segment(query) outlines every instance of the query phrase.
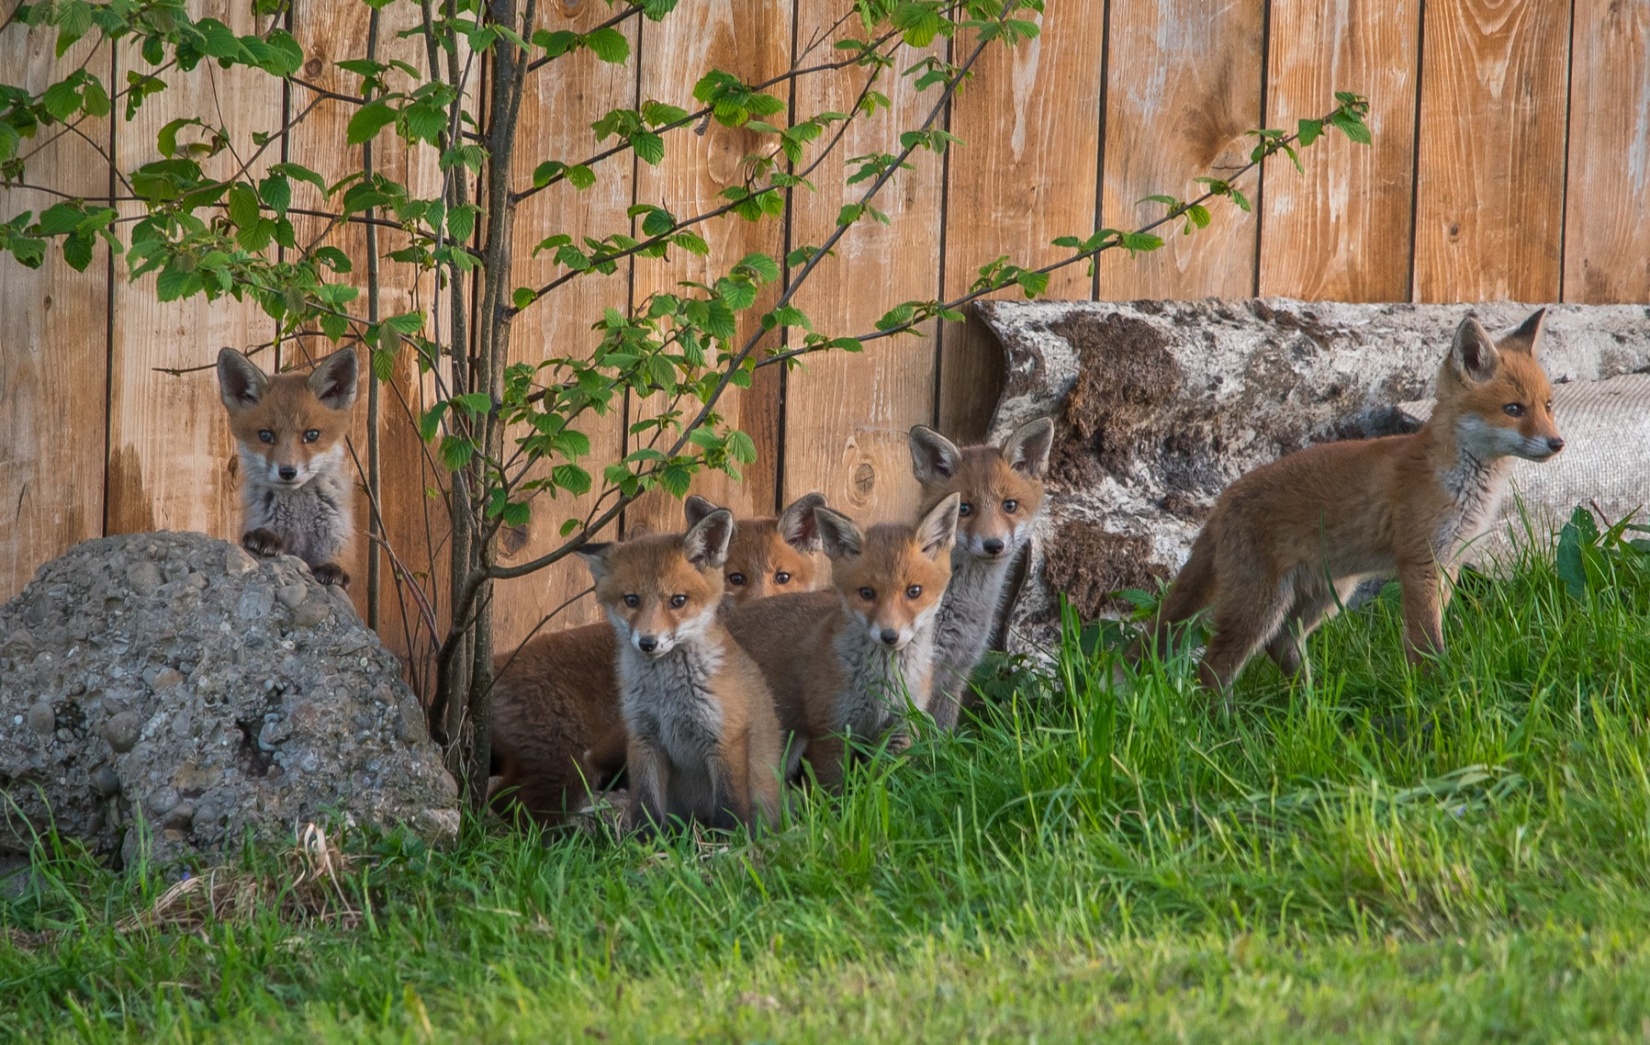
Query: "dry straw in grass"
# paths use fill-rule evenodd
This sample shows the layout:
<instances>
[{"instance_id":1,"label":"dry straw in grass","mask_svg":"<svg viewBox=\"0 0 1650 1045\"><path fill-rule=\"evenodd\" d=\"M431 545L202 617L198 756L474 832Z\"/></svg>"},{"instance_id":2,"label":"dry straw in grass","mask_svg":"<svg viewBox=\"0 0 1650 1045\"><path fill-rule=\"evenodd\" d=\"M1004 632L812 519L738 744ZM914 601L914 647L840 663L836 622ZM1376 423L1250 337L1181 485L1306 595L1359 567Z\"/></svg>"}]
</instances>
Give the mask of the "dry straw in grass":
<instances>
[{"instance_id":1,"label":"dry straw in grass","mask_svg":"<svg viewBox=\"0 0 1650 1045\"><path fill-rule=\"evenodd\" d=\"M286 873L283 877L218 868L179 881L163 892L149 908L117 922L116 931L124 933L145 929L193 931L212 921L247 920L260 911L275 909L283 920L327 922L347 930L360 924L362 913L347 899L341 879L353 863L352 858L341 852L321 828L312 823L304 825L293 848L282 855Z\"/></svg>"}]
</instances>

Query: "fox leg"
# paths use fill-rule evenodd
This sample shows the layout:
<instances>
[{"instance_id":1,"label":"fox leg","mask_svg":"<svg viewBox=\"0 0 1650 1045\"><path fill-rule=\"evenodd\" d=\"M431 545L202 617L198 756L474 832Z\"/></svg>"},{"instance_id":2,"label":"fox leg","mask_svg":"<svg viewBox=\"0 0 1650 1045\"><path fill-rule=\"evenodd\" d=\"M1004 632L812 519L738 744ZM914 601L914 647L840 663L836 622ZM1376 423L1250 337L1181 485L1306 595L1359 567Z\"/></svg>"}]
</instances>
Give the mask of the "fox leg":
<instances>
[{"instance_id":1,"label":"fox leg","mask_svg":"<svg viewBox=\"0 0 1650 1045\"><path fill-rule=\"evenodd\" d=\"M1215 610L1212 634L1199 670L1200 679L1207 688L1224 695L1238 673L1248 660L1278 634L1293 603L1292 585L1286 582L1255 577L1251 583L1241 583L1225 588Z\"/></svg>"},{"instance_id":2,"label":"fox leg","mask_svg":"<svg viewBox=\"0 0 1650 1045\"><path fill-rule=\"evenodd\" d=\"M712 808L710 822L712 827L728 830L740 823L751 825L749 765L749 735L747 731L727 741L725 754L721 752L714 753L708 761L711 789Z\"/></svg>"},{"instance_id":3,"label":"fox leg","mask_svg":"<svg viewBox=\"0 0 1650 1045\"><path fill-rule=\"evenodd\" d=\"M242 548L255 556L262 557L274 557L283 554L284 543L278 535L266 528L258 528L245 532L241 539Z\"/></svg>"},{"instance_id":4,"label":"fox leg","mask_svg":"<svg viewBox=\"0 0 1650 1045\"><path fill-rule=\"evenodd\" d=\"M1176 627L1185 623L1213 601L1216 591L1215 549L1212 538L1204 539L1200 534L1187 561L1173 581L1160 606L1152 624L1149 641L1160 658L1169 655L1171 638ZM1143 642L1137 642L1131 650L1130 660L1137 663L1144 650Z\"/></svg>"},{"instance_id":5,"label":"fox leg","mask_svg":"<svg viewBox=\"0 0 1650 1045\"><path fill-rule=\"evenodd\" d=\"M1398 572L1405 628L1406 657L1413 664L1423 664L1427 656L1443 653L1442 616L1445 595L1440 572L1434 560L1400 560Z\"/></svg>"},{"instance_id":6,"label":"fox leg","mask_svg":"<svg viewBox=\"0 0 1650 1045\"><path fill-rule=\"evenodd\" d=\"M1324 620L1333 615L1355 585L1350 580L1331 585L1321 578L1298 588L1294 603L1285 617L1281 628L1266 645L1266 652L1286 676L1295 677L1304 667L1310 679L1310 666L1305 657L1305 640Z\"/></svg>"},{"instance_id":7,"label":"fox leg","mask_svg":"<svg viewBox=\"0 0 1650 1045\"><path fill-rule=\"evenodd\" d=\"M846 743L839 734L833 733L814 738L809 744L803 756L805 762L812 770L817 783L831 793L840 791L844 774L844 763L847 753Z\"/></svg>"},{"instance_id":8,"label":"fox leg","mask_svg":"<svg viewBox=\"0 0 1650 1045\"><path fill-rule=\"evenodd\" d=\"M630 776L630 801L624 817L624 827L626 831L664 826L666 817L665 799L669 773L668 765L662 751L653 745L632 735L628 746L626 763Z\"/></svg>"}]
</instances>

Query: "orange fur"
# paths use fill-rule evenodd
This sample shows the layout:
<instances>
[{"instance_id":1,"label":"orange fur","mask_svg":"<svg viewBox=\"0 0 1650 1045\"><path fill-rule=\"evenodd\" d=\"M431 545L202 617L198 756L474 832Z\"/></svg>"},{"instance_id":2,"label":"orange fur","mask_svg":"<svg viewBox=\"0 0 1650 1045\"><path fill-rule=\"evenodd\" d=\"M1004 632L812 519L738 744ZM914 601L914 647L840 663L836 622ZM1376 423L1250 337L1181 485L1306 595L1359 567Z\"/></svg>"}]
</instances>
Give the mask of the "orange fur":
<instances>
[{"instance_id":1,"label":"orange fur","mask_svg":"<svg viewBox=\"0 0 1650 1045\"><path fill-rule=\"evenodd\" d=\"M1442 618L1455 572L1454 553L1494 519L1510 457L1545 461L1564 447L1551 413L1551 385L1535 357L1543 312L1538 312L1498 344L1472 319L1463 322L1437 376L1437 404L1427 423L1415 434L1316 445L1249 472L1223 492L1160 609L1151 638L1162 651L1173 627L1212 607L1212 632L1199 675L1210 689L1225 690L1249 658L1263 649L1290 675L1304 664L1304 637L1336 610L1363 577L1395 573L1402 588L1406 651L1412 663L1443 650Z\"/></svg>"}]
</instances>

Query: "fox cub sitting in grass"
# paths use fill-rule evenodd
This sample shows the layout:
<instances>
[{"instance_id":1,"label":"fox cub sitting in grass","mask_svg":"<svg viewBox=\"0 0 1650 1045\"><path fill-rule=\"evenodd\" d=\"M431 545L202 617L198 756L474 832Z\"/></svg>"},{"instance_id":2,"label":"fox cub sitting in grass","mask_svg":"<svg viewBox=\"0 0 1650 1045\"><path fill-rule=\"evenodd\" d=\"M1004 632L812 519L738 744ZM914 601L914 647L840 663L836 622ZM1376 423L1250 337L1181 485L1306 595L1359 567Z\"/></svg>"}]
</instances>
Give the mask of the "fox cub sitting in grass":
<instances>
[{"instance_id":1,"label":"fox cub sitting in grass","mask_svg":"<svg viewBox=\"0 0 1650 1045\"><path fill-rule=\"evenodd\" d=\"M241 353L224 347L216 362L221 396L239 447L245 508L243 546L257 556L295 555L310 565L317 582L347 587L349 576L334 560L353 537L351 485L345 471L346 438L357 393L357 358L353 349L339 350L321 361L309 375L290 374L268 375Z\"/></svg>"},{"instance_id":2,"label":"fox cub sitting in grass","mask_svg":"<svg viewBox=\"0 0 1650 1045\"><path fill-rule=\"evenodd\" d=\"M610 619L617 642L616 670L620 709L628 738L626 760L631 799L625 817L626 828L663 825L669 817L727 827L736 821L751 826L778 822L781 742L772 696L759 668L735 642L717 616L724 592L723 571L734 529L732 513L719 509L702 516L684 535L648 535L616 544L589 544L580 550L595 579L597 600Z\"/></svg>"},{"instance_id":3,"label":"fox cub sitting in grass","mask_svg":"<svg viewBox=\"0 0 1650 1045\"><path fill-rule=\"evenodd\" d=\"M1339 607L1364 577L1396 574L1402 590L1406 653L1413 663L1443 650L1442 618L1456 570L1455 553L1494 520L1505 488L1510 458L1545 462L1565 447L1553 420L1550 382L1536 360L1544 309L1497 343L1473 318L1462 321L1437 375L1437 403L1428 421L1414 434L1315 445L1249 472L1223 492L1161 605L1150 638L1161 654L1174 627L1212 606L1212 631L1199 671L1204 686L1224 692L1247 661L1263 648L1286 674L1295 674L1304 662L1304 638Z\"/></svg>"}]
</instances>

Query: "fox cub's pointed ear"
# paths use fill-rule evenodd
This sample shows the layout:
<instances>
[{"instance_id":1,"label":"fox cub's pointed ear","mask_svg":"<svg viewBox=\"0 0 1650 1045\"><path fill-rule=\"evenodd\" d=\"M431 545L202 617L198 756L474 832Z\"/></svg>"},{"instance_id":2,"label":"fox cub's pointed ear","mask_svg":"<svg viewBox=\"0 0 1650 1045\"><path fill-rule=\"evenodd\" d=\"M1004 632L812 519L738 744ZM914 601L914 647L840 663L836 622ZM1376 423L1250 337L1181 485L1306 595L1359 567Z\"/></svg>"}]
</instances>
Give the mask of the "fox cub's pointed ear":
<instances>
[{"instance_id":1,"label":"fox cub's pointed ear","mask_svg":"<svg viewBox=\"0 0 1650 1045\"><path fill-rule=\"evenodd\" d=\"M802 553L814 553L822 550L822 542L819 528L815 515L816 509L824 507L826 502L823 494L812 492L799 498L784 509L777 521L777 529L782 540Z\"/></svg>"},{"instance_id":2,"label":"fox cub's pointed ear","mask_svg":"<svg viewBox=\"0 0 1650 1045\"><path fill-rule=\"evenodd\" d=\"M920 521L917 527L917 536L920 547L930 559L937 560L949 553L954 542L961 498L959 493L952 493L945 498Z\"/></svg>"},{"instance_id":3,"label":"fox cub's pointed ear","mask_svg":"<svg viewBox=\"0 0 1650 1045\"><path fill-rule=\"evenodd\" d=\"M318 364L308 379L308 387L324 405L333 410L346 410L355 402L357 391L358 360L354 348L345 348L327 357Z\"/></svg>"},{"instance_id":4,"label":"fox cub's pointed ear","mask_svg":"<svg viewBox=\"0 0 1650 1045\"><path fill-rule=\"evenodd\" d=\"M687 525L691 527L696 525L713 512L719 510L719 506L699 495L689 495L684 502L684 514Z\"/></svg>"},{"instance_id":5,"label":"fox cub's pointed ear","mask_svg":"<svg viewBox=\"0 0 1650 1045\"><path fill-rule=\"evenodd\" d=\"M1011 433L1000 449L1003 456L1013 470L1032 479L1042 479L1047 472L1054 433L1054 424L1052 418L1044 417L1026 423Z\"/></svg>"},{"instance_id":6,"label":"fox cub's pointed ear","mask_svg":"<svg viewBox=\"0 0 1650 1045\"><path fill-rule=\"evenodd\" d=\"M1456 332L1451 349L1450 364L1458 376L1471 383L1480 383L1489 379L1494 375L1498 364L1498 351L1493 340L1485 329L1474 319L1469 317L1463 320Z\"/></svg>"},{"instance_id":7,"label":"fox cub's pointed ear","mask_svg":"<svg viewBox=\"0 0 1650 1045\"><path fill-rule=\"evenodd\" d=\"M863 541L861 533L853 521L846 516L829 508L817 507L813 514L823 548L827 556L833 560L854 558L861 554Z\"/></svg>"},{"instance_id":8,"label":"fox cub's pointed ear","mask_svg":"<svg viewBox=\"0 0 1650 1045\"><path fill-rule=\"evenodd\" d=\"M610 542L590 542L577 549L577 553L587 564L594 580L599 582L608 574L610 567L610 555L614 545Z\"/></svg>"},{"instance_id":9,"label":"fox cub's pointed ear","mask_svg":"<svg viewBox=\"0 0 1650 1045\"><path fill-rule=\"evenodd\" d=\"M220 397L226 408L233 412L255 404L262 398L268 387L269 380L262 370L243 355L233 349L225 347L219 353L216 367L220 389Z\"/></svg>"},{"instance_id":10,"label":"fox cub's pointed ear","mask_svg":"<svg viewBox=\"0 0 1650 1045\"><path fill-rule=\"evenodd\" d=\"M720 570L726 562L734 525L732 513L728 509L716 508L690 527L682 539L684 555L690 563L701 568Z\"/></svg>"},{"instance_id":11,"label":"fox cub's pointed ear","mask_svg":"<svg viewBox=\"0 0 1650 1045\"><path fill-rule=\"evenodd\" d=\"M961 461L961 452L951 441L927 426L918 425L909 430L909 446L913 463L913 472L919 482L925 484L945 482L955 476Z\"/></svg>"},{"instance_id":12,"label":"fox cub's pointed ear","mask_svg":"<svg viewBox=\"0 0 1650 1045\"><path fill-rule=\"evenodd\" d=\"M1498 347L1503 351L1513 351L1535 356L1541 344L1546 308L1541 308L1527 317L1519 327L1501 340Z\"/></svg>"}]
</instances>

